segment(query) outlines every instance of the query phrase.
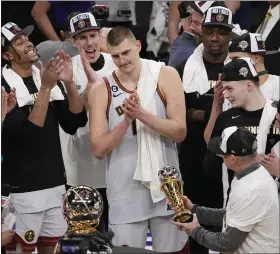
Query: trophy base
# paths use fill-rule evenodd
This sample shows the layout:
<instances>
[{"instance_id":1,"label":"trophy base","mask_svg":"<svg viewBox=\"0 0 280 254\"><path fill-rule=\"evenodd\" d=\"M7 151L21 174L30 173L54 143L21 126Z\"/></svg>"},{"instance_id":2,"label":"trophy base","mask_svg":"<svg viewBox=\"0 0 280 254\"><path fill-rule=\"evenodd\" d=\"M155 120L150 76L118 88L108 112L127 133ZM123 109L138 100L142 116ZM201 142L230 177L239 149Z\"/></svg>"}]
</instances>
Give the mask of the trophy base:
<instances>
[{"instance_id":1,"label":"trophy base","mask_svg":"<svg viewBox=\"0 0 280 254\"><path fill-rule=\"evenodd\" d=\"M192 221L193 219L193 215L189 213L186 211L181 211L183 212L176 213L173 219L173 221L178 222L184 223L188 223Z\"/></svg>"}]
</instances>

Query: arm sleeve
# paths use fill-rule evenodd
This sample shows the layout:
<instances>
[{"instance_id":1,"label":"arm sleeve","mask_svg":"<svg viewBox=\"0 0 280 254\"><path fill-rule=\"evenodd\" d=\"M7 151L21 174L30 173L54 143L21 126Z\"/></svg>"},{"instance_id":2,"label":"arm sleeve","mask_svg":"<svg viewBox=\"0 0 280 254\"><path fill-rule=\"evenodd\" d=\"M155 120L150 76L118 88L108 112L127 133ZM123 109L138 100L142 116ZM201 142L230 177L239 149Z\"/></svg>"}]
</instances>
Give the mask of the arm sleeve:
<instances>
[{"instance_id":1,"label":"arm sleeve","mask_svg":"<svg viewBox=\"0 0 280 254\"><path fill-rule=\"evenodd\" d=\"M233 228L228 226L225 231L226 232L212 232L203 228L203 227L199 226L192 231L190 236L200 244L209 249L220 252L233 252L243 243L246 238L248 234L248 232L244 232L239 230L240 229Z\"/></svg>"},{"instance_id":2,"label":"arm sleeve","mask_svg":"<svg viewBox=\"0 0 280 254\"><path fill-rule=\"evenodd\" d=\"M195 213L196 213L199 223L206 225L217 226L221 226L222 228L224 215L226 211L225 209L221 209L209 208L201 206L194 205L192 211L190 212Z\"/></svg>"},{"instance_id":3,"label":"arm sleeve","mask_svg":"<svg viewBox=\"0 0 280 254\"><path fill-rule=\"evenodd\" d=\"M87 115L85 108L84 108L82 112L76 114L71 112L69 109L69 102L63 86L60 82L59 86L63 94L66 99L61 101L55 101L54 100L53 105L55 109L56 116L61 127L65 132L71 135L75 134L78 128L83 127L85 126L88 120Z\"/></svg>"}]
</instances>

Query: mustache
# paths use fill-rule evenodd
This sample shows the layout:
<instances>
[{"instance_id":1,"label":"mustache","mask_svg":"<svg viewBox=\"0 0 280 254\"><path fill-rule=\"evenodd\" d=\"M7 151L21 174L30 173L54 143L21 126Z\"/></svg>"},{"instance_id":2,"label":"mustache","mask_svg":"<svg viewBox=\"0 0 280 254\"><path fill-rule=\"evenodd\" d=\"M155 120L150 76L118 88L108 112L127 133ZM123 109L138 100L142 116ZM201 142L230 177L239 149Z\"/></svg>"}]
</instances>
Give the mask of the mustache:
<instances>
[{"instance_id":1,"label":"mustache","mask_svg":"<svg viewBox=\"0 0 280 254\"><path fill-rule=\"evenodd\" d=\"M25 54L31 50L32 50L37 53L37 51L34 46L29 46L24 52Z\"/></svg>"},{"instance_id":2,"label":"mustache","mask_svg":"<svg viewBox=\"0 0 280 254\"><path fill-rule=\"evenodd\" d=\"M124 67L128 65L129 64L131 63L129 62L121 65L120 66L120 67Z\"/></svg>"}]
</instances>

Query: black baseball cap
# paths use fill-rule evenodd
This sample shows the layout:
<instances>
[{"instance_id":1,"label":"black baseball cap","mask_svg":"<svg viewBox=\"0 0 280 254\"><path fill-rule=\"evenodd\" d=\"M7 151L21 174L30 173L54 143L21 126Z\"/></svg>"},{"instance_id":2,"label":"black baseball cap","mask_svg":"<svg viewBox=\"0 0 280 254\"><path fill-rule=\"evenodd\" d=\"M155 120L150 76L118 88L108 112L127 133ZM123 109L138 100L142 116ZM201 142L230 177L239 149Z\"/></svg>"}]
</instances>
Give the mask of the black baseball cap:
<instances>
[{"instance_id":1,"label":"black baseball cap","mask_svg":"<svg viewBox=\"0 0 280 254\"><path fill-rule=\"evenodd\" d=\"M216 137L211 139L208 144L208 149L213 153L220 155L225 155L246 156L251 155L257 153L257 140L255 136L250 131L245 128L241 127L232 126L225 129L220 137Z\"/></svg>"},{"instance_id":2,"label":"black baseball cap","mask_svg":"<svg viewBox=\"0 0 280 254\"><path fill-rule=\"evenodd\" d=\"M239 36L235 37L232 41L229 47L229 52L235 52L254 53L259 53L266 52L265 45L265 44L260 34L256 33L246 33Z\"/></svg>"},{"instance_id":3,"label":"black baseball cap","mask_svg":"<svg viewBox=\"0 0 280 254\"><path fill-rule=\"evenodd\" d=\"M202 24L203 27L212 26L216 26L225 27L231 29L235 28L234 27L232 23L232 13L230 9L221 6L218 6L214 7L210 7L207 11L206 15Z\"/></svg>"},{"instance_id":4,"label":"black baseball cap","mask_svg":"<svg viewBox=\"0 0 280 254\"><path fill-rule=\"evenodd\" d=\"M81 13L75 16L70 19L70 36L72 37L78 34L79 33L91 30L100 30L101 28L101 26L97 23L95 18L92 13L88 13Z\"/></svg>"},{"instance_id":5,"label":"black baseball cap","mask_svg":"<svg viewBox=\"0 0 280 254\"><path fill-rule=\"evenodd\" d=\"M249 57L243 57L241 58L235 58L230 62L223 67L222 72L222 80L225 81L234 81L249 80L253 80L258 81L259 79L258 74L252 61Z\"/></svg>"},{"instance_id":6,"label":"black baseball cap","mask_svg":"<svg viewBox=\"0 0 280 254\"><path fill-rule=\"evenodd\" d=\"M16 24L11 22L7 22L1 29L1 48L3 49L10 45L11 42L19 36L23 34L27 35L28 36L33 32L34 28L34 26L32 25L30 25L22 29Z\"/></svg>"}]
</instances>

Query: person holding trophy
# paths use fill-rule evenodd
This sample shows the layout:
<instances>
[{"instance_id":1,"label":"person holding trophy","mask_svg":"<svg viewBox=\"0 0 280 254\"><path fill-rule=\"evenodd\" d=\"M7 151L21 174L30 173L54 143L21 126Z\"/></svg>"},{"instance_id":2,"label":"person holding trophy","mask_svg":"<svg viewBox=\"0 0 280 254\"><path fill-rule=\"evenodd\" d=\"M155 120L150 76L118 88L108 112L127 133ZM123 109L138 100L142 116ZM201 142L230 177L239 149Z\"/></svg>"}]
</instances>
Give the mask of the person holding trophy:
<instances>
[{"instance_id":1,"label":"person holding trophy","mask_svg":"<svg viewBox=\"0 0 280 254\"><path fill-rule=\"evenodd\" d=\"M258 143L256 138L249 130L239 127L233 126L225 129L220 137L212 138L207 147L214 153L222 157L227 167L234 171L235 175L231 185L231 191L228 203L226 208L218 209L214 209L195 205L187 197L183 197L185 207L193 213L193 221L189 223L174 222L180 230L184 231L200 244L214 251L240 253L279 253L279 205L277 188L273 179L266 169L259 164L257 151L258 147ZM212 232L203 228L200 224L209 225L216 225L223 226L222 232Z\"/></svg>"}]
</instances>

